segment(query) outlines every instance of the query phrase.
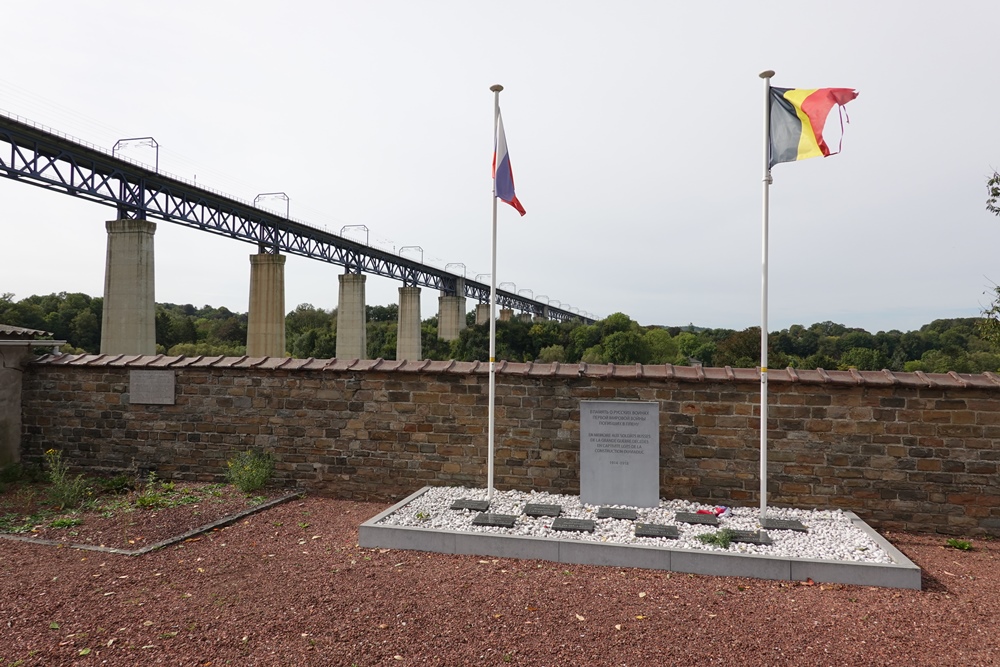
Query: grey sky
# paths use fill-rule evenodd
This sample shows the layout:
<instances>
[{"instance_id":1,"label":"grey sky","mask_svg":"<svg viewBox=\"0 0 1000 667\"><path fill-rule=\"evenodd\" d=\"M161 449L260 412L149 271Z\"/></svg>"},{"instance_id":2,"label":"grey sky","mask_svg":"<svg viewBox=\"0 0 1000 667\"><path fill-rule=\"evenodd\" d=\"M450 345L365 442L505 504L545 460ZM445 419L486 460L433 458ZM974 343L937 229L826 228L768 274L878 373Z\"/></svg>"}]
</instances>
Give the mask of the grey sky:
<instances>
[{"instance_id":1,"label":"grey sky","mask_svg":"<svg viewBox=\"0 0 1000 667\"><path fill-rule=\"evenodd\" d=\"M760 324L762 69L774 69L776 87L856 87L840 156L776 165L771 189L770 330L828 320L871 330L912 329L938 318L978 315L992 281L1000 282L1000 220L984 211L985 179L1000 163L999 90L990 76L1000 5L993 0L939 5L928 2L748 3L607 2L286 2L180 2L17 3L4 8L6 65L0 72L0 108L109 149L122 137L154 136L161 145L160 169L249 201L262 192L287 192L293 217L338 232L344 225L367 225L373 243L390 249L418 245L433 264L465 263L470 276L490 271L492 84L498 83L517 192L527 216L500 205L497 278L600 316L621 310L643 324L688 324L739 329ZM0 178L0 290L22 297L61 291L103 292L105 225L113 209ZM156 300L247 310L250 246L161 221L156 234ZM286 266L286 306L336 307L339 267L290 256ZM368 277L369 304L396 302L398 282ZM436 292L424 289L423 317L436 313ZM154 155L140 146L124 154L151 164Z\"/></svg>"}]
</instances>

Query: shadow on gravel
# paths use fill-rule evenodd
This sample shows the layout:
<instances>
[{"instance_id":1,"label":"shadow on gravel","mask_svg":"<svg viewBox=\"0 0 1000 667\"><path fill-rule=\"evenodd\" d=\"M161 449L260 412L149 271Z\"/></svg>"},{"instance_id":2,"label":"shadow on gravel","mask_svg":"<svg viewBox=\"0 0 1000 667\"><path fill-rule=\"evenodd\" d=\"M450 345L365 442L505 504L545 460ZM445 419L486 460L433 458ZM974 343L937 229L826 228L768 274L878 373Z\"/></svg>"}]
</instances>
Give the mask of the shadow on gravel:
<instances>
[{"instance_id":1,"label":"shadow on gravel","mask_svg":"<svg viewBox=\"0 0 1000 667\"><path fill-rule=\"evenodd\" d=\"M926 569L922 569L922 587L923 591L927 592L944 593L949 594L953 593L943 582L936 577L928 573Z\"/></svg>"}]
</instances>

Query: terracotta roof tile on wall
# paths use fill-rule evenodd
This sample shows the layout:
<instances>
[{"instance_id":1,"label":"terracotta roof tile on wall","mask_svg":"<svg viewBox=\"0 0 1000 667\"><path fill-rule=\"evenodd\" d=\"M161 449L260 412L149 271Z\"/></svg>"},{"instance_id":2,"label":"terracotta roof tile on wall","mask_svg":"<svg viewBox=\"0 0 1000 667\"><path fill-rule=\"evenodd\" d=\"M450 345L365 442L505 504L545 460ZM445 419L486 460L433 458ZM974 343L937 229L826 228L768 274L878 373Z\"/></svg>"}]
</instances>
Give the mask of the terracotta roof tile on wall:
<instances>
[{"instance_id":1,"label":"terracotta roof tile on wall","mask_svg":"<svg viewBox=\"0 0 1000 667\"><path fill-rule=\"evenodd\" d=\"M196 356L67 354L47 354L32 362L39 365L146 368L254 368L262 371L279 370L342 372L387 372L469 374L488 374L490 365L486 362L385 360L329 359L304 359L257 357ZM759 369L746 368L657 365L578 364L498 361L495 368L498 374L544 377L572 378L581 376L624 380L635 379L694 382L760 382ZM886 387L894 385L949 389L1000 389L1000 375L989 371L981 374L915 372L802 369L769 369L768 382Z\"/></svg>"}]
</instances>

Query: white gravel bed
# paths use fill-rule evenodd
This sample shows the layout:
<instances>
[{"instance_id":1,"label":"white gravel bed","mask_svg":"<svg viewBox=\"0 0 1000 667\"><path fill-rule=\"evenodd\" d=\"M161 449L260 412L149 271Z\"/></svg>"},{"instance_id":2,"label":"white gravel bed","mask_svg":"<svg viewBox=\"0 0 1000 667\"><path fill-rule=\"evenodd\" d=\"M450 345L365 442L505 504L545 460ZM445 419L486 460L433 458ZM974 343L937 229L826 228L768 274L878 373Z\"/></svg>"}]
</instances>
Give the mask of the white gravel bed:
<instances>
[{"instance_id":1,"label":"white gravel bed","mask_svg":"<svg viewBox=\"0 0 1000 667\"><path fill-rule=\"evenodd\" d=\"M457 499L487 500L487 490L458 487L434 487L380 521L379 525L415 527L440 530L627 544L635 544L697 550L724 551L782 557L874 563L893 563L888 554L863 531L853 525L848 515L839 510L808 510L768 507L768 519L798 520L808 528L808 532L768 529L773 545L733 543L724 549L701 541L696 536L726 528L737 530L759 530L759 507L731 508L728 516L720 517L719 527L675 522L674 515L678 512L696 512L700 509L710 510L715 506L679 500L661 500L657 508L634 508L639 516L636 521L596 518L600 506L583 504L577 496L553 494L542 492L495 491L489 512L518 516L514 528L472 526L472 521L480 512L465 510L450 510L450 505ZM594 520L595 532L552 531L552 517L531 518L522 513L527 503L561 505L561 517ZM644 523L676 526L681 536L677 539L634 536L634 523Z\"/></svg>"}]
</instances>

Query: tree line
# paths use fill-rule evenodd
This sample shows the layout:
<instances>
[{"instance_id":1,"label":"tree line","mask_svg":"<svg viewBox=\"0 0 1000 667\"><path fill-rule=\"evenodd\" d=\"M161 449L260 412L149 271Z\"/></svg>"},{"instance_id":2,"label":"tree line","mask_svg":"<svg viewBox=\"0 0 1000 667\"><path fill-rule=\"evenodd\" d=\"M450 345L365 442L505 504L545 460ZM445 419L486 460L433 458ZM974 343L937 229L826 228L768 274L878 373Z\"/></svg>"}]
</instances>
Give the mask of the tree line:
<instances>
[{"instance_id":1,"label":"tree line","mask_svg":"<svg viewBox=\"0 0 1000 667\"><path fill-rule=\"evenodd\" d=\"M615 313L595 323L512 320L496 324L497 359L573 363L658 364L757 367L760 356L760 332L756 326L741 331L720 328L641 326L624 313ZM769 333L769 365L773 367L910 371L941 372L967 372L1000 371L1000 343L982 318L937 319L915 331L880 331L876 333L831 322L800 325ZM246 347L247 315L219 307L161 303L156 306L156 350L169 355L244 355ZM103 300L79 293L62 293L14 300L12 293L0 295L0 323L52 332L56 339L68 341L65 351L98 353ZM286 353L297 358L332 358L336 356L337 312L302 303L286 315ZM471 312L458 339L450 342L438 339L436 315L421 322L423 358L488 361L489 325L476 325ZM395 359L398 305L367 306L367 352L369 358Z\"/></svg>"}]
</instances>

